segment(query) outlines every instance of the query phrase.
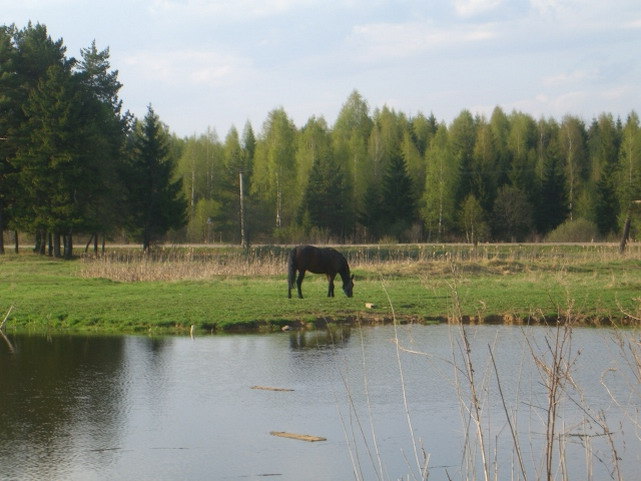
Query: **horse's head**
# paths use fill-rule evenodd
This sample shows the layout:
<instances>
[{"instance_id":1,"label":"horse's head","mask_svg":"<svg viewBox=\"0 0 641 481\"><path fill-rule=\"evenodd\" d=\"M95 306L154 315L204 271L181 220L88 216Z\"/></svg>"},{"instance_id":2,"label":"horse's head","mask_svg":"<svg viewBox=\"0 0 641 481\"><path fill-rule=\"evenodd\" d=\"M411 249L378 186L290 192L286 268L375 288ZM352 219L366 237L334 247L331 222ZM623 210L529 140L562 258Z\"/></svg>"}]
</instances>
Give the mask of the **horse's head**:
<instances>
[{"instance_id":1,"label":"horse's head","mask_svg":"<svg viewBox=\"0 0 641 481\"><path fill-rule=\"evenodd\" d=\"M354 279L354 275L351 275L351 277L349 277L348 281L343 283L343 290L346 295L351 298L353 295Z\"/></svg>"}]
</instances>

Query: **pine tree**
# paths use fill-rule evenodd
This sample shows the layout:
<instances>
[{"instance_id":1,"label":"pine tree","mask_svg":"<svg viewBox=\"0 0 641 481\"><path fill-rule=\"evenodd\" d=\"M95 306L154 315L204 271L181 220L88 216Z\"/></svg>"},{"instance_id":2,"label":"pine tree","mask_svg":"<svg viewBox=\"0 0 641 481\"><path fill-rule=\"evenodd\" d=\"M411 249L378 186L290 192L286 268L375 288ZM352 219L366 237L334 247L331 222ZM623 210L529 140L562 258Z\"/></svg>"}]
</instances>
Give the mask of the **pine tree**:
<instances>
[{"instance_id":1,"label":"pine tree","mask_svg":"<svg viewBox=\"0 0 641 481\"><path fill-rule=\"evenodd\" d=\"M567 185L561 161L552 153L546 159L544 164L536 216L536 225L540 234L545 234L551 231L565 221L568 215L568 210L566 188Z\"/></svg>"},{"instance_id":2,"label":"pine tree","mask_svg":"<svg viewBox=\"0 0 641 481\"><path fill-rule=\"evenodd\" d=\"M493 211L493 216L494 230L498 239L511 242L519 241L523 240L532 229L532 208L528 201L526 193L514 186L504 185L498 192Z\"/></svg>"},{"instance_id":3,"label":"pine tree","mask_svg":"<svg viewBox=\"0 0 641 481\"><path fill-rule=\"evenodd\" d=\"M318 228L339 239L344 240L348 227L347 221L351 213L345 172L331 155L316 156L310 172L302 203L302 211L304 216L311 225Z\"/></svg>"},{"instance_id":4,"label":"pine tree","mask_svg":"<svg viewBox=\"0 0 641 481\"><path fill-rule=\"evenodd\" d=\"M83 99L79 88L69 69L60 65L52 65L46 75L30 94L24 109L27 118L22 130L28 137L28 141L21 145L14 161L19 171L18 176L27 207L23 211L25 215L22 222L34 230L53 234L54 255L60 255L58 240L60 235L64 236L65 258L72 257L72 233L84 224L79 193L88 182L96 182L89 177L86 154L86 123Z\"/></svg>"},{"instance_id":5,"label":"pine tree","mask_svg":"<svg viewBox=\"0 0 641 481\"><path fill-rule=\"evenodd\" d=\"M601 234L605 236L617 230L620 207L617 196L616 178L619 142L619 132L611 115L604 114L592 123L589 132L589 140L590 158L592 166L592 177L594 184L594 209L595 221Z\"/></svg>"},{"instance_id":6,"label":"pine tree","mask_svg":"<svg viewBox=\"0 0 641 481\"><path fill-rule=\"evenodd\" d=\"M384 220L383 201L380 189L380 185L376 183L370 183L364 195L363 203L363 207L359 212L358 217L358 221L366 230L366 239L373 241L378 240L382 234Z\"/></svg>"},{"instance_id":7,"label":"pine tree","mask_svg":"<svg viewBox=\"0 0 641 481\"><path fill-rule=\"evenodd\" d=\"M15 154L16 144L11 140L10 131L15 131L15 112L18 108L16 101L18 83L14 64L16 52L13 43L15 32L13 27L0 26L0 254L4 254L4 230L10 223L17 195L15 182L11 182L11 176L14 172L10 160Z\"/></svg>"},{"instance_id":8,"label":"pine tree","mask_svg":"<svg viewBox=\"0 0 641 481\"><path fill-rule=\"evenodd\" d=\"M408 174L405 161L399 151L392 155L382 180L382 198L383 228L385 233L399 239L408 230L416 218L416 200L414 196L411 179Z\"/></svg>"},{"instance_id":9,"label":"pine tree","mask_svg":"<svg viewBox=\"0 0 641 481\"><path fill-rule=\"evenodd\" d=\"M77 74L83 88L85 111L85 132L87 136L85 152L88 160L88 176L92 182L84 182L79 192L85 220L84 230L92 234L96 250L99 234L106 235L113 232L119 227L123 227L119 213L124 209L122 202L124 189L121 175L123 168L126 136L130 128L131 118L129 112L122 114L122 101L117 97L122 85L118 80L118 72L110 70L109 49L98 51L94 40L90 47L81 51L81 59L77 67Z\"/></svg>"},{"instance_id":10,"label":"pine tree","mask_svg":"<svg viewBox=\"0 0 641 481\"><path fill-rule=\"evenodd\" d=\"M131 160L128 169L128 183L129 225L132 233L142 242L143 250L148 251L152 243L158 240L170 229L177 229L185 225L187 204L181 193L181 180L172 180L174 162L169 156L168 134L150 105L143 122L137 122L133 132Z\"/></svg>"}]
</instances>

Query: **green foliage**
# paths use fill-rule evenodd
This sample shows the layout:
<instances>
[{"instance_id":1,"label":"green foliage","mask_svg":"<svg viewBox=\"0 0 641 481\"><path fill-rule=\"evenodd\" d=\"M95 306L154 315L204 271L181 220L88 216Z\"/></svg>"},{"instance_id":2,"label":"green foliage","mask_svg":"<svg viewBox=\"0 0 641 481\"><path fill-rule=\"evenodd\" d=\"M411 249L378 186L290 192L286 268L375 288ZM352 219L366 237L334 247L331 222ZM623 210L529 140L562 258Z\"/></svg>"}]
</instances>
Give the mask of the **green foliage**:
<instances>
[{"instance_id":1,"label":"green foliage","mask_svg":"<svg viewBox=\"0 0 641 481\"><path fill-rule=\"evenodd\" d=\"M470 194L463 202L461 210L461 227L464 233L466 241L475 245L479 242L489 240L490 232L489 226L486 220L486 215L480 203L474 195Z\"/></svg>"},{"instance_id":2,"label":"green foliage","mask_svg":"<svg viewBox=\"0 0 641 481\"><path fill-rule=\"evenodd\" d=\"M319 234L325 232L335 239L344 240L352 213L352 199L345 167L338 163L331 150L331 141L323 122L317 126L310 122L303 131L308 131L308 135L300 137L307 140L305 149L298 150L308 156L312 163L307 179L301 206L301 212L303 216L303 225L309 233L315 227L317 239Z\"/></svg>"},{"instance_id":3,"label":"green foliage","mask_svg":"<svg viewBox=\"0 0 641 481\"><path fill-rule=\"evenodd\" d=\"M284 322L296 324L299 320L392 319L387 295L392 299L397 320L445 320L452 309L452 288L456 289L462 315L518 319L526 319L534 313L554 319L559 307L571 302L576 316L594 320L623 318L622 311L638 313L638 287L641 283L639 249L630 250L624 259L619 256L617 246L596 245L570 246L547 246L539 244L509 247L493 245L429 247L397 246L345 249L357 278L354 298L341 295L331 299L326 298L327 283L325 276L309 274L305 281L306 300L286 299L285 249L277 253L251 251L258 270L250 274L214 274L203 280L191 280L188 273L198 265L198 257L206 257L212 263L228 264L223 249L201 250L181 262L145 257L144 266L169 276L170 281L156 280L129 282L117 282L104 278L84 277L78 274L93 260L56 261L29 254L7 255L0 258L0 312L6 313L10 306L14 307L7 324L8 329L30 328L35 330L82 329L100 332L188 332L191 325L208 332L235 326L267 326ZM272 258L282 273L262 273L262 262ZM187 270L185 278L174 278L177 265ZM374 303L375 309L364 309L364 302ZM381 272L386 273L384 286L380 280ZM142 265L133 263L131 269L140 269ZM372 259L368 263L357 259Z\"/></svg>"},{"instance_id":4,"label":"green foliage","mask_svg":"<svg viewBox=\"0 0 641 481\"><path fill-rule=\"evenodd\" d=\"M288 225L295 218L296 208L296 188L297 170L295 160L295 143L296 127L282 108L271 111L263 127L262 141L257 145L255 155L252 193L267 203L271 211L274 222L272 226L278 229Z\"/></svg>"},{"instance_id":5,"label":"green foliage","mask_svg":"<svg viewBox=\"0 0 641 481\"><path fill-rule=\"evenodd\" d=\"M532 217L532 208L524 192L516 187L506 185L499 190L495 204L494 203L493 218L494 228L497 239L512 242L525 240L526 235L531 232L533 222Z\"/></svg>"},{"instance_id":6,"label":"green foliage","mask_svg":"<svg viewBox=\"0 0 641 481\"><path fill-rule=\"evenodd\" d=\"M456 195L460 172L459 166L449 146L449 141L447 129L444 125L440 125L434 135L426 152L426 177L421 216L428 230L430 240L441 241L445 232L454 231L457 207L455 195Z\"/></svg>"},{"instance_id":7,"label":"green foliage","mask_svg":"<svg viewBox=\"0 0 641 481\"><path fill-rule=\"evenodd\" d=\"M9 228L71 243L72 235L83 233L110 236L122 233L139 237L145 246L186 222L187 228L174 234L178 240L238 242L240 238L240 176L242 172L245 231L260 242L306 240L305 235L348 242L375 241L384 236L407 240L442 240L517 239L546 235L568 219L584 218L596 223L602 236L616 235L627 215L630 202L641 198L641 129L637 113L631 112L624 125L605 112L588 124L570 114L559 121L544 118L537 120L525 112L505 113L497 106L488 120L465 109L448 125L418 112L413 118L386 106L372 110L357 90L349 95L332 127L322 118L312 117L299 129L282 107L269 112L258 136L248 122L240 134L233 125L222 143L215 132L183 139L169 135L167 127L158 130L157 145L142 148L143 120L132 134L133 118L124 109L118 95L122 85L109 63L109 49L99 50L94 42L80 52L79 60L67 57L63 39L51 40L44 25L31 23L23 29L0 25L0 232ZM176 202L161 201L145 217L140 214L143 202L141 191L159 181L167 186L164 196ZM158 163L174 166L141 170L143 157L163 159ZM178 182L188 206L183 220L178 191ZM504 192L518 192L518 203L511 203ZM517 224L515 211L524 215ZM0 253L5 249L0 234ZM37 248L44 253L44 241Z\"/></svg>"},{"instance_id":8,"label":"green foliage","mask_svg":"<svg viewBox=\"0 0 641 481\"><path fill-rule=\"evenodd\" d=\"M546 241L551 242L592 242L600 238L597 226L592 222L586 219L579 218L574 220L568 220L557 227L546 236Z\"/></svg>"},{"instance_id":9,"label":"green foliage","mask_svg":"<svg viewBox=\"0 0 641 481\"><path fill-rule=\"evenodd\" d=\"M216 221L221 215L221 204L215 200L202 198L198 201L195 207L193 215L187 227L187 231L189 239L197 239L202 242L210 243L218 241Z\"/></svg>"},{"instance_id":10,"label":"green foliage","mask_svg":"<svg viewBox=\"0 0 641 481\"><path fill-rule=\"evenodd\" d=\"M382 193L383 197L381 209L383 226L383 233L398 239L402 239L416 218L416 214L417 210L416 206L415 193L413 188L412 181L407 171L406 163L400 152L392 154L382 181Z\"/></svg>"},{"instance_id":11,"label":"green foliage","mask_svg":"<svg viewBox=\"0 0 641 481\"><path fill-rule=\"evenodd\" d=\"M150 105L143 121L138 123L134 129L132 142L133 148L131 160L127 168L127 200L130 207L129 218L130 229L142 243L144 250L148 250L153 242L158 241L168 230L181 228L186 222L186 202L181 192L181 179L171 180L175 162L169 156L168 134Z\"/></svg>"}]
</instances>

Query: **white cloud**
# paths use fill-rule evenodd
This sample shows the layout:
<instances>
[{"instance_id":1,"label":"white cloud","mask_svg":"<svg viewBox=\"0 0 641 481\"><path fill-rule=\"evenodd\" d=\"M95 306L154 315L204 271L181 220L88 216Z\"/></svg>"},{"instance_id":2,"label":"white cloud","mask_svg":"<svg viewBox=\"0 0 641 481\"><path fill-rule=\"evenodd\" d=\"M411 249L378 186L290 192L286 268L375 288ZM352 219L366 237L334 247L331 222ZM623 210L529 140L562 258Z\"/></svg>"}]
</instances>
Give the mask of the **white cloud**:
<instances>
[{"instance_id":1,"label":"white cloud","mask_svg":"<svg viewBox=\"0 0 641 481\"><path fill-rule=\"evenodd\" d=\"M153 13L160 14L195 16L214 16L229 19L242 19L247 16L270 16L280 14L294 9L312 7L320 2L316 0L264 0L260 1L250 0L154 0L150 8Z\"/></svg>"},{"instance_id":2,"label":"white cloud","mask_svg":"<svg viewBox=\"0 0 641 481\"><path fill-rule=\"evenodd\" d=\"M564 72L559 74L548 76L542 79L542 83L546 86L558 86L563 85L572 84L595 78L597 74L593 71L587 70L577 70L570 72Z\"/></svg>"},{"instance_id":3,"label":"white cloud","mask_svg":"<svg viewBox=\"0 0 641 481\"><path fill-rule=\"evenodd\" d=\"M440 28L424 23L418 23L395 24L385 23L354 26L351 39L361 49L367 59L386 59L398 57L407 57L425 52L435 48L489 40L498 36L493 26L489 24L485 25L459 26L449 29Z\"/></svg>"},{"instance_id":4,"label":"white cloud","mask_svg":"<svg viewBox=\"0 0 641 481\"><path fill-rule=\"evenodd\" d=\"M627 22L624 26L629 29L641 29L641 17L640 19L632 20Z\"/></svg>"},{"instance_id":5,"label":"white cloud","mask_svg":"<svg viewBox=\"0 0 641 481\"><path fill-rule=\"evenodd\" d=\"M488 12L495 9L500 6L503 0L454 0L454 6L458 14L464 17L469 17Z\"/></svg>"},{"instance_id":6,"label":"white cloud","mask_svg":"<svg viewBox=\"0 0 641 481\"><path fill-rule=\"evenodd\" d=\"M141 51L128 56L123 60L128 69L135 71L135 75L148 81L159 82L172 85L228 84L250 71L249 61L241 58L228 55L223 55L210 51L184 50L165 52Z\"/></svg>"}]
</instances>

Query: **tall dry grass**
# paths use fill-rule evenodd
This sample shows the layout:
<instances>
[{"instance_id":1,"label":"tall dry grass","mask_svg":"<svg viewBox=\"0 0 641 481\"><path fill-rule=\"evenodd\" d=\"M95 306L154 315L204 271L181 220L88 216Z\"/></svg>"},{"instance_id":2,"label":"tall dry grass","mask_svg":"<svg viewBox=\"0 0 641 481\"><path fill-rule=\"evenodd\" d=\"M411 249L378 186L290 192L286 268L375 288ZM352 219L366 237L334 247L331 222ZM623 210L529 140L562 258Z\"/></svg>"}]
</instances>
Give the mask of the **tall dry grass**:
<instances>
[{"instance_id":1,"label":"tall dry grass","mask_svg":"<svg viewBox=\"0 0 641 481\"><path fill-rule=\"evenodd\" d=\"M523 272L553 271L562 272L591 265L621 262L622 259L641 259L641 246L633 245L621 257L615 244L552 245L546 244L513 245L491 244L481 246L420 244L421 245L371 246L336 246L346 255L352 269L376 276L430 276L451 274L453 264L461 274L472 273L482 273L506 275ZM254 277L283 275L286 271L286 262L290 246L257 246L247 251L234 247L188 247L160 248L149 254L144 254L138 250L113 248L101 256L83 256L80 276L87 278L105 278L121 282L154 281L204 280L219 276L249 276Z\"/></svg>"},{"instance_id":2,"label":"tall dry grass","mask_svg":"<svg viewBox=\"0 0 641 481\"><path fill-rule=\"evenodd\" d=\"M120 282L159 281L205 280L220 276L226 277L237 276L271 276L283 273L285 259L282 255L272 252L254 252L246 253L241 250L226 252L208 251L204 252L192 249L159 250L149 254L128 250L113 250L101 256L95 257L91 256L83 257L79 275L85 278L105 278Z\"/></svg>"},{"instance_id":3,"label":"tall dry grass","mask_svg":"<svg viewBox=\"0 0 641 481\"><path fill-rule=\"evenodd\" d=\"M637 479L636 472L630 477L630 458L638 458L641 446L641 344L639 330L613 328L604 332L604 343L611 337L615 347L611 360L606 365L592 364L595 380L599 379L611 397L612 404L605 407L598 393L598 383L589 382L589 387L585 387L585 365L580 376L576 376L583 363L593 362L582 358L582 347L574 343L576 326L572 302L563 309L568 322L544 328L544 332L521 328L523 350L521 364L509 367L498 365L495 355L502 347L497 333L494 341L479 343L475 336L476 328L460 322L450 324L451 357L439 358L434 353L417 350L410 334L403 342L399 338L396 319L393 340L398 361L401 352L406 355L405 362L425 360L430 364L451 368L451 375L438 368L439 375L453 384L458 401L462 430L453 428L452 436L462 436L460 464L438 467L440 479L471 481L513 480L518 481L566 481L612 479L618 481ZM406 363L397 363L400 385L399 394L407 420L407 427L414 459L403 453L409 473L401 479L428 481L436 471L430 464L431 458L414 427L405 392L414 387L406 385L404 374ZM377 452L370 462L378 479L390 479L378 453L375 431L370 435ZM356 453L356 437L368 437L362 430L348 437L348 448ZM452 316L461 312L458 293L452 292ZM620 382L614 382L614 376L629 380L629 390L622 390ZM350 397L350 412L358 421L358 411ZM367 395L367 417L373 417ZM502 406L502 417L494 407ZM633 439L626 430L635 433Z\"/></svg>"}]
</instances>

